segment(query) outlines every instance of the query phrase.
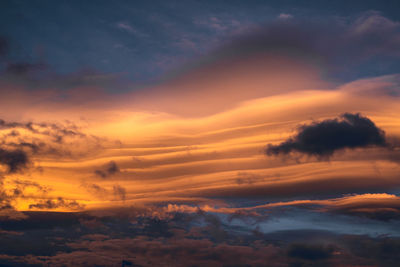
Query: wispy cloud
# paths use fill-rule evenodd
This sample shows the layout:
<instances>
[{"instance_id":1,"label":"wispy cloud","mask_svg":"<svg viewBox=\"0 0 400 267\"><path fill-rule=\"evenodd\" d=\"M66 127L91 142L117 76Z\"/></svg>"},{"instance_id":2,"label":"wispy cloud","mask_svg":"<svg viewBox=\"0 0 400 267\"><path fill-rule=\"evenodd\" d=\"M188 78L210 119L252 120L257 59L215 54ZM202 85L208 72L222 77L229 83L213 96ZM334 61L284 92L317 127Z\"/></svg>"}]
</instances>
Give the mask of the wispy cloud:
<instances>
[{"instance_id":1,"label":"wispy cloud","mask_svg":"<svg viewBox=\"0 0 400 267\"><path fill-rule=\"evenodd\" d=\"M285 20L293 18L293 15L292 15L288 13L282 13L278 15L278 18L281 19Z\"/></svg>"}]
</instances>

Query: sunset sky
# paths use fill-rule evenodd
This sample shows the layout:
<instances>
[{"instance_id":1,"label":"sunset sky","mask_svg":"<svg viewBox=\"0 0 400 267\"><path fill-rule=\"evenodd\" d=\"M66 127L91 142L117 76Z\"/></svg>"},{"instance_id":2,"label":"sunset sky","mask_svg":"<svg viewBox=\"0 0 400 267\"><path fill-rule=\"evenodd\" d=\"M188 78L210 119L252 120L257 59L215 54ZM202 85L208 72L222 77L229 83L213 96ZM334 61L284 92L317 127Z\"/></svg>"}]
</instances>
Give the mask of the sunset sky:
<instances>
[{"instance_id":1,"label":"sunset sky","mask_svg":"<svg viewBox=\"0 0 400 267\"><path fill-rule=\"evenodd\" d=\"M362 266L398 266L400 251L400 3L396 1L193 1L96 1L2 0L0 6L0 266Z\"/></svg>"}]
</instances>

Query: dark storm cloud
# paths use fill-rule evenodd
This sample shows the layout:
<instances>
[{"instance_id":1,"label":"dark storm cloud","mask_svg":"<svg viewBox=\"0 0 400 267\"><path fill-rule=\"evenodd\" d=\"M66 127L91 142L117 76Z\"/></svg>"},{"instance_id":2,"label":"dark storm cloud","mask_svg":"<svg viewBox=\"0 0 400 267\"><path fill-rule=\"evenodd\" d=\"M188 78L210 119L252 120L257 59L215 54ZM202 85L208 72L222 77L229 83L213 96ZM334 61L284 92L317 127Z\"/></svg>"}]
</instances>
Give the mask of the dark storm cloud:
<instances>
[{"instance_id":1,"label":"dark storm cloud","mask_svg":"<svg viewBox=\"0 0 400 267\"><path fill-rule=\"evenodd\" d=\"M120 171L118 166L115 161L111 161L101 169L98 169L93 172L98 176L102 178L107 178L119 172Z\"/></svg>"},{"instance_id":2,"label":"dark storm cloud","mask_svg":"<svg viewBox=\"0 0 400 267\"><path fill-rule=\"evenodd\" d=\"M308 125L303 125L299 127L297 135L278 145L273 145L269 144L266 151L267 155L289 154L294 151L315 156L331 156L335 151L347 148L352 149L359 148L363 148L371 146L379 146L383 147L387 145L384 131L378 128L369 118L356 114L344 113L339 119L335 118L313 123Z\"/></svg>"},{"instance_id":3,"label":"dark storm cloud","mask_svg":"<svg viewBox=\"0 0 400 267\"><path fill-rule=\"evenodd\" d=\"M14 173L21 170L26 167L29 162L29 160L28 156L25 151L19 150L13 150L11 151L3 149L0 148L0 164L7 166L9 174L10 173Z\"/></svg>"}]
</instances>

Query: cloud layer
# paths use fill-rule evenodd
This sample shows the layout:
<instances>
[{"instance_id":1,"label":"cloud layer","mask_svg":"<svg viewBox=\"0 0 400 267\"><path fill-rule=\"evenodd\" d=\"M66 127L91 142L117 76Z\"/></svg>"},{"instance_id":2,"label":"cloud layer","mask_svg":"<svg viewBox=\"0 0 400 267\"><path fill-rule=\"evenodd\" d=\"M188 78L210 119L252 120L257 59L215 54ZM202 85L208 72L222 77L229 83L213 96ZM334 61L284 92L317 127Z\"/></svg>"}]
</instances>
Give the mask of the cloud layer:
<instances>
[{"instance_id":1,"label":"cloud layer","mask_svg":"<svg viewBox=\"0 0 400 267\"><path fill-rule=\"evenodd\" d=\"M107 52L97 56L93 48L81 57L64 57L63 62L76 59L81 67L88 56L106 62L115 49L127 51L123 59L143 63L151 50L152 70L145 64L138 64L151 73L169 69L180 58L171 45L184 53L196 50L200 58L152 84L138 85L135 81L122 79L123 74L90 69L62 72L59 65L49 63L41 57L19 55L15 43L0 36L0 194L0 265L11 266L199 266L265 266L272 262L277 266L395 266L398 260L400 230L400 117L400 76L397 72L400 38L400 23L375 10L347 16L306 17L293 9L275 10L270 17L260 10L262 22L231 14L225 12L192 17L183 12L173 16L145 12L147 21L142 24L118 16L109 21L91 17L96 11L88 12L82 31L93 21L104 23L89 34L94 48L103 47ZM57 37L57 49L74 40L74 47L84 45L86 36L65 41ZM150 40L154 32L166 36L168 43ZM92 39L106 27L115 32L104 35L101 41ZM184 5L171 1L171 15ZM142 43L143 47L132 58L133 45ZM182 18L186 20L180 26L170 22ZM139 9L127 9L130 17ZM143 28L149 20L153 27ZM68 23L77 23L68 15ZM59 26L53 22L41 25ZM200 30L192 33L190 27Z\"/></svg>"}]
</instances>

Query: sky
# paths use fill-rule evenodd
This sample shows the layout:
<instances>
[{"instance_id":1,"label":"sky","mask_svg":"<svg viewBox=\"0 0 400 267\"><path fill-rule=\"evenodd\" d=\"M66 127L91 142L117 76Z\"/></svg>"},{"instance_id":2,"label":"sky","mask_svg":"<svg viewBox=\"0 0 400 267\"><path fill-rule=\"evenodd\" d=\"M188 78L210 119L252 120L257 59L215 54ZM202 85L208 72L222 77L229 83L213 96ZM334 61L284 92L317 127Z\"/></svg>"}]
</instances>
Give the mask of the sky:
<instances>
[{"instance_id":1,"label":"sky","mask_svg":"<svg viewBox=\"0 0 400 267\"><path fill-rule=\"evenodd\" d=\"M90 1L4 0L0 5L0 266L362 266L398 266L400 247L400 4L396 1Z\"/></svg>"}]
</instances>

